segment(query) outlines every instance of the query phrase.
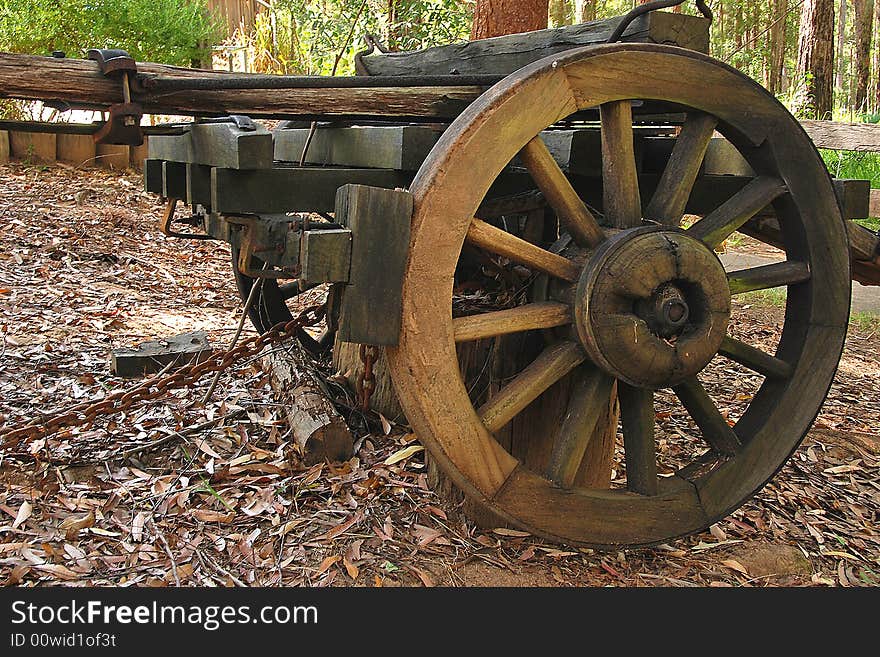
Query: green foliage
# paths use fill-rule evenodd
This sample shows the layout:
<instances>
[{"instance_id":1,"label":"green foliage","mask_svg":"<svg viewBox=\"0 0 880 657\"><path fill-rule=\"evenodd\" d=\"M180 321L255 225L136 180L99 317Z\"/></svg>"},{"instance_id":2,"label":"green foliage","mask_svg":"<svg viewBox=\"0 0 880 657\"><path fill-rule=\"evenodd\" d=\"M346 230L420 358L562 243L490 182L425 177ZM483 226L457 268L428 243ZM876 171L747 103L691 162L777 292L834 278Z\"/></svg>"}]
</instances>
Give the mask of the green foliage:
<instances>
[{"instance_id":1,"label":"green foliage","mask_svg":"<svg viewBox=\"0 0 880 657\"><path fill-rule=\"evenodd\" d=\"M365 48L362 38L367 33L375 35L392 50L411 50L466 39L470 31L473 3L460 0L397 0L389 12L390 2L376 0L275 0L271 9L257 16L253 32L249 35L235 34L232 46L247 46L253 54L253 70L272 73L329 75L336 65L337 74L354 74L354 55Z\"/></svg>"},{"instance_id":2,"label":"green foliage","mask_svg":"<svg viewBox=\"0 0 880 657\"><path fill-rule=\"evenodd\" d=\"M183 65L208 57L210 46L221 38L221 31L214 17L208 12L205 0L64 0L0 0L0 50L19 53L44 54L60 49L72 57L82 57L89 48L123 48L138 60Z\"/></svg>"}]
</instances>

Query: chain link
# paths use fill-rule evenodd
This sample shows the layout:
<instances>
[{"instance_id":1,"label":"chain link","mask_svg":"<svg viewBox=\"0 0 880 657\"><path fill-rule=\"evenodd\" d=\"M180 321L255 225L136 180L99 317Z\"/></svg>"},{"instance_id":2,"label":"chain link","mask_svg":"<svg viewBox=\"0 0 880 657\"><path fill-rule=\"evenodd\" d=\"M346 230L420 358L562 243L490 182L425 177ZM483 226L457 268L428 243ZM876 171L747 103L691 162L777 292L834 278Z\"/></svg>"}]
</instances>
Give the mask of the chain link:
<instances>
[{"instance_id":1,"label":"chain link","mask_svg":"<svg viewBox=\"0 0 880 657\"><path fill-rule=\"evenodd\" d=\"M357 379L355 384L359 407L361 411L365 412L369 410L370 406L370 399L375 391L376 385L373 369L379 354L377 346L361 344L359 350L359 355L364 367Z\"/></svg>"},{"instance_id":2,"label":"chain link","mask_svg":"<svg viewBox=\"0 0 880 657\"><path fill-rule=\"evenodd\" d=\"M203 361L188 364L165 376L152 377L127 390L119 390L109 394L100 401L80 403L62 410L50 416L33 421L0 434L0 444L6 447L23 440L30 442L56 433L62 429L92 425L98 417L118 413L128 412L134 405L164 397L173 389L190 387L206 374L225 370L234 362L256 356L267 344L276 344L294 336L300 328L317 324L324 315L324 305L314 305L304 310L295 318L285 323L279 323L260 335L248 338L232 349L216 352Z\"/></svg>"}]
</instances>

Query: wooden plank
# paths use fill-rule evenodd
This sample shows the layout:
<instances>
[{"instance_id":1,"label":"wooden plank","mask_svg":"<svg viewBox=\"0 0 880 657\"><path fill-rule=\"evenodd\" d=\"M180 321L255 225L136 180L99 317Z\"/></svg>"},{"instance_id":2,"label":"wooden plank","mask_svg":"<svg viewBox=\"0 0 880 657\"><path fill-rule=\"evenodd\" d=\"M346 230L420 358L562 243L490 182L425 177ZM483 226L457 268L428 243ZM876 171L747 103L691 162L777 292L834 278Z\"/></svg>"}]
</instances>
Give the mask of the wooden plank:
<instances>
[{"instance_id":1,"label":"wooden plank","mask_svg":"<svg viewBox=\"0 0 880 657\"><path fill-rule=\"evenodd\" d=\"M239 129L234 123L193 123L188 126L187 132L181 135L152 135L149 141L149 158L186 162L232 169L267 169L272 167L273 159L273 136L264 126L255 123L254 130Z\"/></svg>"},{"instance_id":2,"label":"wooden plank","mask_svg":"<svg viewBox=\"0 0 880 657\"><path fill-rule=\"evenodd\" d=\"M124 348L114 349L111 353L111 371L114 375L127 378L144 376L145 374L157 372L172 363L179 367L196 360L204 360L213 352L207 334L204 330L182 334L159 340L149 341L132 348Z\"/></svg>"},{"instance_id":3,"label":"wooden plank","mask_svg":"<svg viewBox=\"0 0 880 657\"><path fill-rule=\"evenodd\" d=\"M880 124L850 123L810 120L801 120L800 123L817 147L836 150L880 152Z\"/></svg>"},{"instance_id":4,"label":"wooden plank","mask_svg":"<svg viewBox=\"0 0 880 657\"><path fill-rule=\"evenodd\" d=\"M559 52L582 46L605 43L620 21L620 17L580 24L448 45L410 52L372 53L361 58L358 73L369 75L393 75L486 74L507 75L530 63ZM658 43L665 43L708 53L708 21L701 18L664 12L654 12L636 19L623 34L623 41Z\"/></svg>"},{"instance_id":5,"label":"wooden plank","mask_svg":"<svg viewBox=\"0 0 880 657\"><path fill-rule=\"evenodd\" d=\"M350 276L351 250L352 235L350 230L337 229L304 231L301 243L301 280L305 283L348 283Z\"/></svg>"},{"instance_id":6,"label":"wooden plank","mask_svg":"<svg viewBox=\"0 0 880 657\"><path fill-rule=\"evenodd\" d=\"M57 152L57 160L78 166L95 165L96 149L96 145L92 136L88 135L66 134L58 134L56 142Z\"/></svg>"},{"instance_id":7,"label":"wooden plank","mask_svg":"<svg viewBox=\"0 0 880 657\"><path fill-rule=\"evenodd\" d=\"M98 143L95 147L96 152L95 156L95 160L98 166L114 170L125 170L129 168L130 159L129 146L125 145L107 144L102 144Z\"/></svg>"},{"instance_id":8,"label":"wooden plank","mask_svg":"<svg viewBox=\"0 0 880 657\"><path fill-rule=\"evenodd\" d=\"M355 169L311 167L303 168L294 167L250 171L218 168L211 169L212 211L230 214L242 213L275 214L294 211L307 212L333 212L336 206L336 194L338 189L347 184L364 185L389 189L407 186L412 178L404 173L382 169Z\"/></svg>"},{"instance_id":9,"label":"wooden plank","mask_svg":"<svg viewBox=\"0 0 880 657\"><path fill-rule=\"evenodd\" d=\"M359 126L340 128L317 128L307 154L306 163L312 164L391 169L414 171L418 169L443 132L438 129L421 126ZM275 160L299 163L310 129L278 129L273 132L275 143Z\"/></svg>"},{"instance_id":10,"label":"wooden plank","mask_svg":"<svg viewBox=\"0 0 880 657\"><path fill-rule=\"evenodd\" d=\"M880 189L871 189L869 199L869 211L868 215L871 217L880 217Z\"/></svg>"},{"instance_id":11,"label":"wooden plank","mask_svg":"<svg viewBox=\"0 0 880 657\"><path fill-rule=\"evenodd\" d=\"M162 197L172 199L186 199L186 164L179 162L172 162L162 161Z\"/></svg>"},{"instance_id":12,"label":"wooden plank","mask_svg":"<svg viewBox=\"0 0 880 657\"><path fill-rule=\"evenodd\" d=\"M154 193L162 196L164 192L163 183L163 162L160 160L147 159L145 163L143 172L144 176L144 188L146 192Z\"/></svg>"},{"instance_id":13,"label":"wooden plank","mask_svg":"<svg viewBox=\"0 0 880 657\"><path fill-rule=\"evenodd\" d=\"M203 165L186 163L185 168L186 200L189 205L201 205L209 209L211 205L211 167Z\"/></svg>"},{"instance_id":14,"label":"wooden plank","mask_svg":"<svg viewBox=\"0 0 880 657\"><path fill-rule=\"evenodd\" d=\"M57 138L56 134L31 132L11 131L9 135L11 155L24 161L35 162L52 162L56 160L56 146Z\"/></svg>"},{"instance_id":15,"label":"wooden plank","mask_svg":"<svg viewBox=\"0 0 880 657\"><path fill-rule=\"evenodd\" d=\"M871 198L870 181L862 179L833 179L834 191L845 219L872 217L870 204Z\"/></svg>"},{"instance_id":16,"label":"wooden plank","mask_svg":"<svg viewBox=\"0 0 880 657\"><path fill-rule=\"evenodd\" d=\"M0 130L0 163L4 163L9 161L10 154L10 150L9 135L8 131Z\"/></svg>"},{"instance_id":17,"label":"wooden plank","mask_svg":"<svg viewBox=\"0 0 880 657\"><path fill-rule=\"evenodd\" d=\"M394 345L398 343L401 324L401 301L403 276L408 254L413 203L411 193L401 190L384 189L357 184L346 184L338 190L335 207L335 219L352 231L350 281L344 289L341 305L337 340L376 345Z\"/></svg>"}]
</instances>

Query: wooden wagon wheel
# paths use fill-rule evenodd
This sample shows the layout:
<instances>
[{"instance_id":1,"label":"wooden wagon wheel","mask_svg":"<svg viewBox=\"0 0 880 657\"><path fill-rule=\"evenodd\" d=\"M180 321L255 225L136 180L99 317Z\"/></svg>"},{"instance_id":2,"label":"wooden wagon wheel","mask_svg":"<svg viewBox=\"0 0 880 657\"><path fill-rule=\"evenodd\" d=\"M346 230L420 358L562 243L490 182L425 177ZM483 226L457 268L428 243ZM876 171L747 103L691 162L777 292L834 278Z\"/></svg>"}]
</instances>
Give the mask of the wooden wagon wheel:
<instances>
[{"instance_id":1,"label":"wooden wagon wheel","mask_svg":"<svg viewBox=\"0 0 880 657\"><path fill-rule=\"evenodd\" d=\"M706 56L668 46L615 44L571 51L524 68L493 87L454 122L423 165L412 186L415 208L410 255L403 288L403 328L399 347L387 350L395 386L411 425L442 468L466 494L511 523L533 533L564 542L597 546L653 544L703 529L741 505L779 469L804 436L826 396L842 350L849 309L850 280L846 234L828 173L813 145L794 118L766 90L733 69ZM505 310L452 318L453 276L465 242L545 274L550 281L545 299ZM565 250L541 248L473 217L491 184L517 153L574 242ZM521 331L541 331L554 337L540 355L479 408L475 408L460 374L455 343ZM598 222L551 157L538 133L575 112L600 107L604 217ZM493 436L555 382L570 377L573 390L544 471L533 471L506 451ZM709 140L716 129L732 142L757 173L755 180L685 231L679 225ZM642 201L633 149L632 102L644 99L674 104L687 115L656 190ZM574 486L574 476L615 383L619 388L626 488L598 490ZM730 279L711 248L771 203L781 224L786 261L743 271ZM787 285L784 327L774 355L727 336L732 293ZM658 477L654 398L662 388L671 388L702 435L701 453L670 476ZM731 427L696 376L715 357L730 359L765 377L742 416Z\"/></svg>"}]
</instances>

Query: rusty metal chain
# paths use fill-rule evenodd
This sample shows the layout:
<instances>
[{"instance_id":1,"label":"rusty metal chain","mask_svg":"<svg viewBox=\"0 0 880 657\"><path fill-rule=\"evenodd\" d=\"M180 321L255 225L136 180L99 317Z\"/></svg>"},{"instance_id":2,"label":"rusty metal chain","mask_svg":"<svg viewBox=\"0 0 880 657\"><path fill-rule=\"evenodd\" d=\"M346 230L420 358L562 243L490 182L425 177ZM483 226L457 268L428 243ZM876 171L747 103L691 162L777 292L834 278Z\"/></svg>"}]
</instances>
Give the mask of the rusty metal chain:
<instances>
[{"instance_id":1,"label":"rusty metal chain","mask_svg":"<svg viewBox=\"0 0 880 657\"><path fill-rule=\"evenodd\" d=\"M170 390L192 386L202 377L209 373L223 371L237 361L256 356L266 345L278 343L295 336L300 328L317 324L324 317L324 305L314 305L307 308L291 321L277 324L262 334L248 338L232 349L216 352L205 360L188 364L165 376L154 376L127 390L119 390L108 395L99 401L81 403L0 434L0 445L6 447L22 440L30 442L53 434L64 428L92 425L98 417L127 411L136 404L164 397Z\"/></svg>"},{"instance_id":2,"label":"rusty metal chain","mask_svg":"<svg viewBox=\"0 0 880 657\"><path fill-rule=\"evenodd\" d=\"M377 359L379 354L377 346L361 344L359 350L360 359L364 366L362 371L357 378L355 384L359 408L364 412L368 411L370 407L370 400L376 388L376 383L373 368Z\"/></svg>"}]
</instances>

